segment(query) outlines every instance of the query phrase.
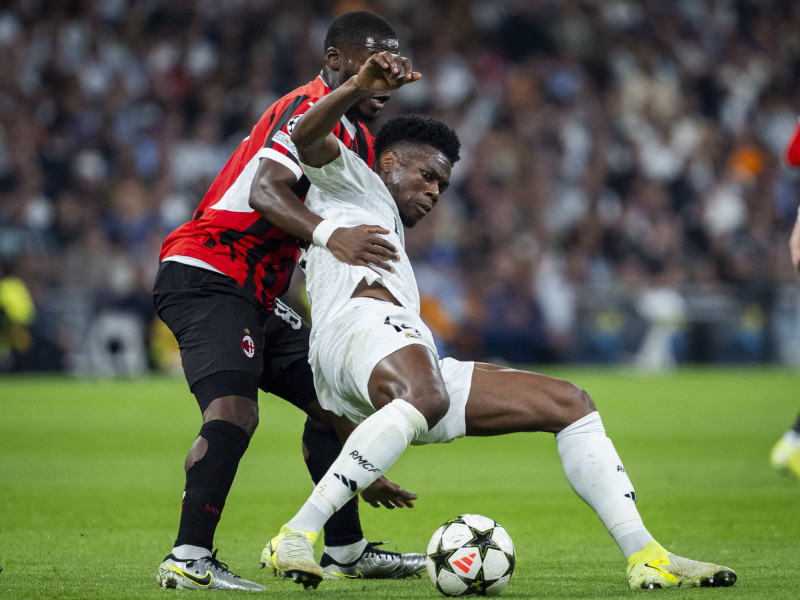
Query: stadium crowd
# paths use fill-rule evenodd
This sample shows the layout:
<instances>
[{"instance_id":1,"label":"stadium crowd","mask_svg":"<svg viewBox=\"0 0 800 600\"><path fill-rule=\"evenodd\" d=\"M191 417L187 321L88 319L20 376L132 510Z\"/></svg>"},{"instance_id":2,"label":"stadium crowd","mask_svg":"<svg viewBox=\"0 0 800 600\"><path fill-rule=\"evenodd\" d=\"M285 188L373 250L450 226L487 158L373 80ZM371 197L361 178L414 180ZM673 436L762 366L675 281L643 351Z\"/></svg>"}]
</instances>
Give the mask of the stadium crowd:
<instances>
[{"instance_id":1,"label":"stadium crowd","mask_svg":"<svg viewBox=\"0 0 800 600\"><path fill-rule=\"evenodd\" d=\"M271 102L317 75L325 27L338 12L362 7L383 15L398 31L402 48L424 79L394 95L379 122L405 111L426 114L452 125L463 141L462 160L448 195L433 214L407 235L423 298L423 314L448 355L519 362L632 360L657 369L681 360L775 360L776 332L793 332L792 293L797 279L785 247L797 214L800 178L782 163L781 154L800 113L800 3L790 0L380 0L360 2L246 0L171 2L164 0L10 0L0 11L0 303L0 369L62 369L98 373L139 373L155 365L168 369L176 358L168 332L155 321L150 295L161 243L168 232L188 218L235 147ZM289 304L302 306L302 277L297 273Z\"/></svg>"}]
</instances>

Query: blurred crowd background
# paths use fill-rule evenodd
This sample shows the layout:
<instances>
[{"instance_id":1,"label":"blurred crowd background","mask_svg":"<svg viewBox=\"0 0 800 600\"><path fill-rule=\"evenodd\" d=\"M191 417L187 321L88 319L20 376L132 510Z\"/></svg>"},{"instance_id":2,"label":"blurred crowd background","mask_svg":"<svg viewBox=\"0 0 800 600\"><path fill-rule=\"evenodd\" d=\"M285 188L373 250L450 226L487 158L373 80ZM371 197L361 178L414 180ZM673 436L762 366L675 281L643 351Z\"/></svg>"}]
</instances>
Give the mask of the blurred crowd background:
<instances>
[{"instance_id":1,"label":"blurred crowd background","mask_svg":"<svg viewBox=\"0 0 800 600\"><path fill-rule=\"evenodd\" d=\"M425 318L435 331L443 354L513 363L618 362L656 370L687 362L800 364L800 296L786 245L800 199L800 175L783 164L782 151L800 114L800 4L795 0L380 0L365 2L250 0L10 0L0 13L0 370L62 370L88 374L135 374L155 369L172 372L179 364L173 338L152 313L151 288L163 237L188 218L235 147L274 100L316 76L322 64L324 34L331 19L344 10L369 9L388 19L423 80L396 93L376 126L398 113L415 112L441 119L456 129L464 146L451 188L431 216L407 234L408 248L420 281ZM304 310L303 280L298 272L287 302Z\"/></svg>"}]
</instances>

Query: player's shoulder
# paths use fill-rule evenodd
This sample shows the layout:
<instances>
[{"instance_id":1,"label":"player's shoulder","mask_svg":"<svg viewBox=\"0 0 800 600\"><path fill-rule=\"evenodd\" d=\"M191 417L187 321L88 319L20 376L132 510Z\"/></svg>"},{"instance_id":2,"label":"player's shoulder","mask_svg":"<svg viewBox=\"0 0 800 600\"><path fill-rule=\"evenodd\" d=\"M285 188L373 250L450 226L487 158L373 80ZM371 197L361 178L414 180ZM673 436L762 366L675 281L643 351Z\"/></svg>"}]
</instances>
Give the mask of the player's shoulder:
<instances>
[{"instance_id":1,"label":"player's shoulder","mask_svg":"<svg viewBox=\"0 0 800 600\"><path fill-rule=\"evenodd\" d=\"M292 105L299 109L305 108L307 110L315 102L330 92L330 88L326 85L319 75L315 79L291 91L274 103L268 112L281 112L282 108L288 106Z\"/></svg>"},{"instance_id":2,"label":"player's shoulder","mask_svg":"<svg viewBox=\"0 0 800 600\"><path fill-rule=\"evenodd\" d=\"M266 109L252 130L250 138L261 144L271 131L286 130L284 135L288 137L295 121L303 114L318 100L330 91L320 76L313 80L291 91L276 101Z\"/></svg>"}]
</instances>

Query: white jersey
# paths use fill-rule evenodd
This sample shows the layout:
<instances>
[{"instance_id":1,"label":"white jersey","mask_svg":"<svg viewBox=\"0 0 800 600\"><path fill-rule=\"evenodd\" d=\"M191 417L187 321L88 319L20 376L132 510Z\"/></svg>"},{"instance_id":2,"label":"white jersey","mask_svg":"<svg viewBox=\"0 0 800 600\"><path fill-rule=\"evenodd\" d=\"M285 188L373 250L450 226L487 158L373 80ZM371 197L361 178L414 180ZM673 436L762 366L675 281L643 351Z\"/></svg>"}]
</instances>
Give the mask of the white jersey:
<instances>
[{"instance_id":1,"label":"white jersey","mask_svg":"<svg viewBox=\"0 0 800 600\"><path fill-rule=\"evenodd\" d=\"M312 325L312 342L325 323L348 301L359 282L365 278L368 283L379 282L406 308L419 314L420 306L419 292L412 268L404 247L404 232L397 205L382 181L358 156L338 140L341 155L330 163L318 168L303 164L303 169L311 184L306 199L306 206L313 212L339 226L380 225L391 232L384 237L397 249L400 260L392 264L395 270L391 273L374 266L370 268L350 265L340 261L325 247L311 245L305 255L306 288L311 307Z\"/></svg>"}]
</instances>

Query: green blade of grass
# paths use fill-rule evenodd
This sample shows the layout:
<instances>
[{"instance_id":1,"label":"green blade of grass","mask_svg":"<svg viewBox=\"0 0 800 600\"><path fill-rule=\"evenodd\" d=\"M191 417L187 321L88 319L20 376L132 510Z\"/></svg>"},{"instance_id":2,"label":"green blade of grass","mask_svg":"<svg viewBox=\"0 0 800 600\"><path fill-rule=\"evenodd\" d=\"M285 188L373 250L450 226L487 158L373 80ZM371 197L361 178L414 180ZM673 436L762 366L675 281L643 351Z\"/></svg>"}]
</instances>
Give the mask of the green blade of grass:
<instances>
[{"instance_id":1,"label":"green blade of grass","mask_svg":"<svg viewBox=\"0 0 800 600\"><path fill-rule=\"evenodd\" d=\"M714 598L796 598L793 574L800 552L800 482L774 474L767 463L770 447L797 416L800 376L782 369L686 369L663 375L642 376L621 369L539 369L576 382L590 393L636 487L640 512L654 536L676 554L725 564L737 570L740 581L732 588L650 592L626 589L623 557L596 517L572 492L562 472L551 434L527 434L460 440L448 445L409 448L388 476L421 496L415 508L390 511L361 505L362 520L368 540L389 540L389 550L423 551L431 534L445 520L464 511L486 514L504 525L517 545L517 571L502 596L506 598L634 598L649 594ZM0 379L0 566L0 598L162 599L180 593L157 588L155 568L171 548L177 528L183 482L183 459L200 427L199 411L183 380L157 377L131 381L103 381L7 376ZM399 581L324 581L315 592L269 577L257 567L263 545L303 502L312 488L299 449L304 415L283 401L266 395L261 398L261 424L240 467L216 536L220 557L239 575L268 585L270 596L397 600L441 597L427 579Z\"/></svg>"}]
</instances>

